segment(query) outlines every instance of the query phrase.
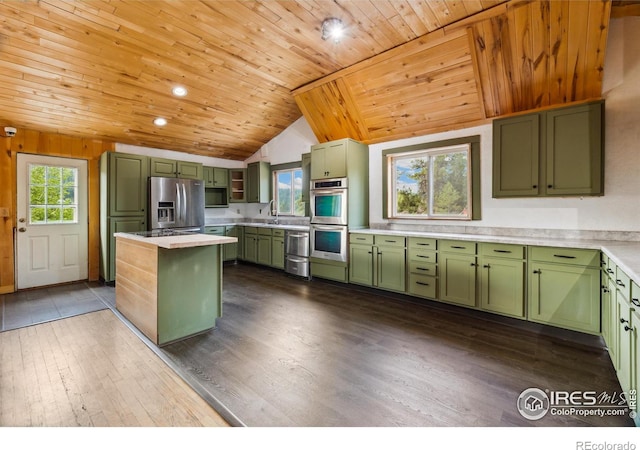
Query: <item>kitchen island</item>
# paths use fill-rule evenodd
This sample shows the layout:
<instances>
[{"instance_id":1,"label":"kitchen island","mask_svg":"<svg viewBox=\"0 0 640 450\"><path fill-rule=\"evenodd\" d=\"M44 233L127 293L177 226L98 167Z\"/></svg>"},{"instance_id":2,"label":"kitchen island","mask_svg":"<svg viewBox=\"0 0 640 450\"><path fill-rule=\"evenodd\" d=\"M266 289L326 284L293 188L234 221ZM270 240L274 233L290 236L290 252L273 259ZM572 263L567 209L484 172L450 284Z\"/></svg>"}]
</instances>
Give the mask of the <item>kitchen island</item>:
<instances>
[{"instance_id":1,"label":"kitchen island","mask_svg":"<svg viewBox=\"0 0 640 450\"><path fill-rule=\"evenodd\" d=\"M116 308L146 336L157 345L161 346L209 330L215 326L216 319L222 316L222 244L237 242L236 237L216 236L201 234L187 234L149 237L130 233L115 233L116 243Z\"/></svg>"}]
</instances>

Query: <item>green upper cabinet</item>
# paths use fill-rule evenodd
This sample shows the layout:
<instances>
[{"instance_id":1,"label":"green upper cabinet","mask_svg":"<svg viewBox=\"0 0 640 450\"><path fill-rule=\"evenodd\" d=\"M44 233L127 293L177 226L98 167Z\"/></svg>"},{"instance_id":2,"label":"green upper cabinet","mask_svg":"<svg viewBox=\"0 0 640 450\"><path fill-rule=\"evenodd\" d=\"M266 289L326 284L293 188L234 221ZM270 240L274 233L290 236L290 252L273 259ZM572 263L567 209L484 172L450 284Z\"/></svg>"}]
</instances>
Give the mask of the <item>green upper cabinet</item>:
<instances>
[{"instance_id":1,"label":"green upper cabinet","mask_svg":"<svg viewBox=\"0 0 640 450\"><path fill-rule=\"evenodd\" d=\"M229 201L231 203L237 203L246 202L246 177L247 173L246 169L228 169L228 179Z\"/></svg>"},{"instance_id":2,"label":"green upper cabinet","mask_svg":"<svg viewBox=\"0 0 640 450\"><path fill-rule=\"evenodd\" d=\"M150 157L150 163L149 176L174 177L203 180L203 165L199 163L173 160L164 158Z\"/></svg>"},{"instance_id":3,"label":"green upper cabinet","mask_svg":"<svg viewBox=\"0 0 640 450\"><path fill-rule=\"evenodd\" d=\"M203 166L203 177L205 184L205 188L228 188L228 169L222 168Z\"/></svg>"},{"instance_id":4,"label":"green upper cabinet","mask_svg":"<svg viewBox=\"0 0 640 450\"><path fill-rule=\"evenodd\" d=\"M603 172L604 168L603 133L603 101L599 101L534 113L493 120L493 197L561 196L603 195L604 187Z\"/></svg>"},{"instance_id":5,"label":"green upper cabinet","mask_svg":"<svg viewBox=\"0 0 640 450\"><path fill-rule=\"evenodd\" d=\"M145 215L147 206L148 160L146 156L111 152L105 152L101 160L101 173L108 178L108 186L103 186L108 193L107 199L109 216L134 216Z\"/></svg>"},{"instance_id":6,"label":"green upper cabinet","mask_svg":"<svg viewBox=\"0 0 640 450\"><path fill-rule=\"evenodd\" d=\"M347 177L347 154L348 140L343 140L315 145L311 147L311 179L336 178Z\"/></svg>"},{"instance_id":7,"label":"green upper cabinet","mask_svg":"<svg viewBox=\"0 0 640 450\"><path fill-rule=\"evenodd\" d=\"M270 164L266 162L254 162L247 165L247 202L252 203L268 203L270 200L270 177L271 173L270 168Z\"/></svg>"},{"instance_id":8,"label":"green upper cabinet","mask_svg":"<svg viewBox=\"0 0 640 450\"><path fill-rule=\"evenodd\" d=\"M494 197L527 196L534 196L539 194L539 124L540 118L538 114L532 114L504 119L495 120L493 126L493 189Z\"/></svg>"}]
</instances>

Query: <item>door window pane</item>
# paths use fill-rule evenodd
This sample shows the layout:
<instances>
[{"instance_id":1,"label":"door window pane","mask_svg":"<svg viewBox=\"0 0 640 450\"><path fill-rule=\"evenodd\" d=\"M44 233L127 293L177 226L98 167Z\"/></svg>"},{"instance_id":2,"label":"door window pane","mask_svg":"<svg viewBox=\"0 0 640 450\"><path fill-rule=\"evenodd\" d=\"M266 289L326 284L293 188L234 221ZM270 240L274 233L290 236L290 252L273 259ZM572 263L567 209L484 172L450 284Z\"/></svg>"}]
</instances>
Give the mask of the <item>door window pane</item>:
<instances>
[{"instance_id":1,"label":"door window pane","mask_svg":"<svg viewBox=\"0 0 640 450\"><path fill-rule=\"evenodd\" d=\"M29 224L66 223L77 223L77 199L78 195L77 176L77 169L59 166L53 166L29 164Z\"/></svg>"}]
</instances>

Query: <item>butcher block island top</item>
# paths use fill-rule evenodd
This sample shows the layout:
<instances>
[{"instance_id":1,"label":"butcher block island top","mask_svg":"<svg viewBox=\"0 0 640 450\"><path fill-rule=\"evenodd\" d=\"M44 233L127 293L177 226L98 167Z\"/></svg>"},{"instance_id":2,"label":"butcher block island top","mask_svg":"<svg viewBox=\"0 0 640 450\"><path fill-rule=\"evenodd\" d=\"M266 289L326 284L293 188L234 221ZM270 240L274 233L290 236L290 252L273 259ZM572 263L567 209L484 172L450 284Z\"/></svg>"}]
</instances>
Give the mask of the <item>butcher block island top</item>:
<instances>
[{"instance_id":1,"label":"butcher block island top","mask_svg":"<svg viewBox=\"0 0 640 450\"><path fill-rule=\"evenodd\" d=\"M116 308L151 341L160 346L204 332L215 327L216 319L222 316L222 244L237 242L237 238L199 234L160 236L146 236L127 233L115 233L116 243Z\"/></svg>"}]
</instances>

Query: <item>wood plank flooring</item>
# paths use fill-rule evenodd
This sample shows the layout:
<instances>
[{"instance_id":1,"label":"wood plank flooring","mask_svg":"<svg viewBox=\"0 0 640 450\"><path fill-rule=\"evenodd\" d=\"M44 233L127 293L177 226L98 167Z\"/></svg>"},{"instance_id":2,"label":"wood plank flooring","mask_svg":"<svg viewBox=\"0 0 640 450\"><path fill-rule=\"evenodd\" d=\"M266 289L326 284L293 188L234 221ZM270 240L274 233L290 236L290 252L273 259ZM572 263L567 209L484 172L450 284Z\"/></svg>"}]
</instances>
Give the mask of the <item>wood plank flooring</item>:
<instances>
[{"instance_id":1,"label":"wood plank flooring","mask_svg":"<svg viewBox=\"0 0 640 450\"><path fill-rule=\"evenodd\" d=\"M431 302L411 303L408 298L319 281L305 282L265 268L240 264L224 268L224 315L211 332L163 347L163 351L183 370L198 380L209 393L229 408L241 421L250 426L631 426L629 417L605 417L547 416L535 423L522 418L516 408L517 398L524 389L532 387L554 390L594 390L600 392L621 392L614 370L599 337L590 337L583 342L582 335L571 333L552 333L553 329Z\"/></svg>"},{"instance_id":2,"label":"wood plank flooring","mask_svg":"<svg viewBox=\"0 0 640 450\"><path fill-rule=\"evenodd\" d=\"M226 426L226 422L108 309L78 316L0 333L0 426L111 426Z\"/></svg>"}]
</instances>

